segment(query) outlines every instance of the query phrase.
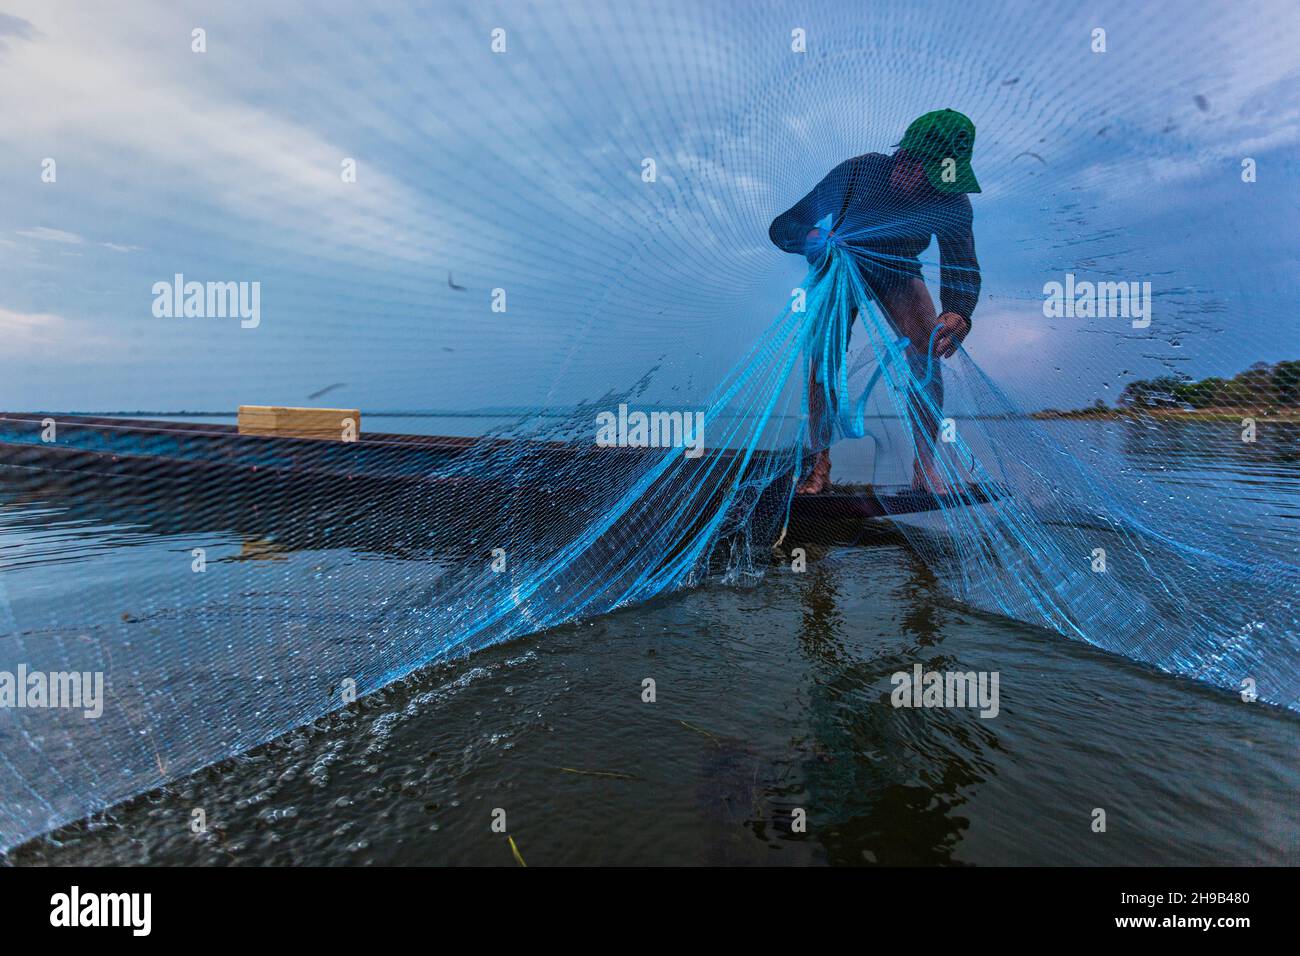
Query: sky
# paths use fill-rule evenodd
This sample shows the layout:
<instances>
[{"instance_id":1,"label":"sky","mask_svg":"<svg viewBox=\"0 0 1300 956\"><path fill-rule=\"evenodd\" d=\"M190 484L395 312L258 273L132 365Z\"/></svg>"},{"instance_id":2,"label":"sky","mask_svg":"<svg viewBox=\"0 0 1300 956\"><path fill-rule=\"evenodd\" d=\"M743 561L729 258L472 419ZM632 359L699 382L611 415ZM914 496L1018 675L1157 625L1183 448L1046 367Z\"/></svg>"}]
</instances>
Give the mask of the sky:
<instances>
[{"instance_id":1,"label":"sky","mask_svg":"<svg viewBox=\"0 0 1300 956\"><path fill-rule=\"evenodd\" d=\"M978 128L973 164L984 191L972 197L984 289L967 347L972 358L1024 408L1075 407L1115 397L1127 381L1172 372L1231 375L1254 362L1300 358L1300 323L1294 316L1299 234L1300 14L1291 2L1185 4L1175 14L1128 3L759 3L741 8L732 2L391 4L131 3L0 0L0 405L9 410L229 410L242 403L299 404L331 384L329 402L365 410L462 409L584 402L642 387L654 401L698 402L778 316L806 267L768 243L767 224L846 157L890 148L916 114L946 106L968 113ZM1135 330L1123 318L1046 319L1042 286L1065 276L1152 283L1152 325ZM187 280L260 283L260 320L155 316L153 285L181 273ZM937 249L922 256L937 292ZM1245 158L1255 160L1256 182L1241 181ZM1106 30L1106 52L1093 51L1095 29ZM792 50L792 30L803 30L805 52Z\"/></svg>"}]
</instances>

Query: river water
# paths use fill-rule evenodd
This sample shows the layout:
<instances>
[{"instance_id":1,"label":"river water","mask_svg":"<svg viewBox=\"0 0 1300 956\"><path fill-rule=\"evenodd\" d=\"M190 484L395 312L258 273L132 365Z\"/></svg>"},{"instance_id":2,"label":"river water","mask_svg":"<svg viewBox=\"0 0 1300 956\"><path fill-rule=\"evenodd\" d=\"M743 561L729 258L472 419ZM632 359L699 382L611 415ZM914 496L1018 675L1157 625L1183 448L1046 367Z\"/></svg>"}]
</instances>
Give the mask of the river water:
<instances>
[{"instance_id":1,"label":"river water","mask_svg":"<svg viewBox=\"0 0 1300 956\"><path fill-rule=\"evenodd\" d=\"M865 545L812 549L805 574L779 563L755 587L706 586L598 619L527 637L417 674L254 751L21 846L5 858L13 864L513 864L513 846L528 864L1292 864L1300 862L1300 720L1293 714L1123 660L1065 638L956 605L900 538L882 532ZM131 600L132 568L188 542L184 513L158 518L80 512L56 496L0 483L0 541L9 600ZM1300 469L1293 436L1257 449L1199 440L1205 425L1187 425L1186 454L1158 461L1160 482L1216 491L1241 525L1225 530L1293 560L1300 529ZM926 670L999 672L999 713L986 719L973 709L901 709L890 706L891 675L919 664ZM1119 451L1136 469L1148 466L1140 439L1109 422L1051 424L1078 454ZM477 427L429 420L366 421L369 430L453 432ZM280 576L321 562L319 551L271 555ZM837 449L836 478L861 478L851 445ZM644 700L645 679L654 680L655 700Z\"/></svg>"}]
</instances>

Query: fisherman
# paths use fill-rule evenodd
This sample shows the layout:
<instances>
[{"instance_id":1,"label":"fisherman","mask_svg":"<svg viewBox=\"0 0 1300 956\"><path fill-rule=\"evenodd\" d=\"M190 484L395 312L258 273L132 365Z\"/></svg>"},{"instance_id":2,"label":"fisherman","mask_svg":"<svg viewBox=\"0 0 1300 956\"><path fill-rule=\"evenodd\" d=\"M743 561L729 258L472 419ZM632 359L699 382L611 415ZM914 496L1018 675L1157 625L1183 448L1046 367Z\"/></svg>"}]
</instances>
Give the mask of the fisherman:
<instances>
[{"instance_id":1,"label":"fisherman","mask_svg":"<svg viewBox=\"0 0 1300 956\"><path fill-rule=\"evenodd\" d=\"M805 255L813 265L819 265L832 240L851 252L866 286L897 333L907 339L906 357L916 381L925 381L927 366L933 366L925 390L935 410L942 409L943 387L940 363L930 359L931 336L934 331L933 356L951 358L971 329L971 316L978 299L981 282L972 229L972 206L966 194L981 192L970 165L975 137L975 125L963 114L946 108L924 114L910 124L892 156L872 152L848 160L836 167L806 196L772 222L769 233L772 242L786 252ZM829 432L822 388L815 387L820 371L814 365L809 384L809 427L815 448L811 469L796 492L817 493L827 489L830 477ZM940 417L916 403L914 487L942 495L947 489L933 457ZM939 244L942 313L938 314L923 279L919 255L929 246L934 235ZM829 231L818 224L830 219Z\"/></svg>"}]
</instances>

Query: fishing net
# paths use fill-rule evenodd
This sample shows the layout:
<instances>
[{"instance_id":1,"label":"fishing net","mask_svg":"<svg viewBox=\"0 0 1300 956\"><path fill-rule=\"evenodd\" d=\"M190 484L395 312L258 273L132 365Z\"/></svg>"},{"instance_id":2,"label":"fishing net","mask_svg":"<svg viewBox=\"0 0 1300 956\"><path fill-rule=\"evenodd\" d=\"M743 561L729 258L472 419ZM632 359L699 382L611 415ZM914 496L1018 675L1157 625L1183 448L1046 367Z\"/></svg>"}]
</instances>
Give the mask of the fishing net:
<instances>
[{"instance_id":1,"label":"fishing net","mask_svg":"<svg viewBox=\"0 0 1300 956\"><path fill-rule=\"evenodd\" d=\"M1280 6L1199 4L1176 15L1114 3L1082 14L1074 4L704 4L388 5L365 14L318 9L153 10L112 26L24 9L3 21L2 89L45 87L50 102L4 102L57 155L92 157L97 183L20 190L13 215L134 249L109 266L63 264L21 285L25 315L53 316L59 277L86 276L98 322L41 374L15 374L9 405L59 411L4 415L0 671L104 675L103 714L32 704L0 709L0 847L6 848L262 744L430 664L706 582L739 588L800 565L806 544L854 540L873 508L893 522L955 600L1259 702L1297 707L1296 416L1300 335L1283 313L1294 298L1296 18ZM356 439L250 438L226 424L173 420L131 425L122 411L306 402L327 381L364 413ZM947 107L973 118L979 194L893 180L895 146L916 116ZM141 290L176 273L199 279L259 279L265 291L260 321L150 316ZM172 123L174 149L142 160L133 129ZM950 357L935 312L969 314L972 333ZM203 20L210 49L166 54L161 51ZM834 471L819 494L795 494L828 448ZM940 237L915 259L897 239L920 223ZM371 409L403 411L419 428L369 429ZM117 348L113 375L80 371L92 351ZM112 123L81 105L106 103L114 90ZM979 251L944 246L969 230Z\"/></svg>"}]
</instances>

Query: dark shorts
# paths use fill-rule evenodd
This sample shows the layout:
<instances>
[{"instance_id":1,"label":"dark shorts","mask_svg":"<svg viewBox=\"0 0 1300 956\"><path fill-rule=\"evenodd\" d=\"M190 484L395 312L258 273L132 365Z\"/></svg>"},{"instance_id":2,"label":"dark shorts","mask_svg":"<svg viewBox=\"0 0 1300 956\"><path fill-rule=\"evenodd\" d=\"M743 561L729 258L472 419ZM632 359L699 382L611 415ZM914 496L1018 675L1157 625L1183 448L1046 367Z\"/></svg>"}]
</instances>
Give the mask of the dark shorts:
<instances>
[{"instance_id":1,"label":"dark shorts","mask_svg":"<svg viewBox=\"0 0 1300 956\"><path fill-rule=\"evenodd\" d=\"M878 298L890 296L913 279L923 279L920 262L915 262L915 270L905 263L887 266L874 265L868 262L861 265L859 271L864 283Z\"/></svg>"}]
</instances>

